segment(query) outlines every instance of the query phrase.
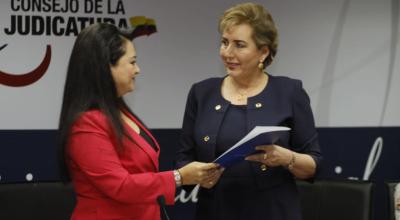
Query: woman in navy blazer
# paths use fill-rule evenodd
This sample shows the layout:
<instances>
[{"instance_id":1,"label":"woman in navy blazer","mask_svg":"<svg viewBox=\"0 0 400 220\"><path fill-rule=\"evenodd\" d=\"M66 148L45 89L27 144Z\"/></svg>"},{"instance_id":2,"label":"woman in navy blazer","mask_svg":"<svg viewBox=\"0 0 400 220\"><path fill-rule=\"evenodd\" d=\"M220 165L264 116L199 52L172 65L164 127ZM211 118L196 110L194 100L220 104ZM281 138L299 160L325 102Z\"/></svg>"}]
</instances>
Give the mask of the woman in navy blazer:
<instances>
[{"instance_id":1,"label":"woman in navy blazer","mask_svg":"<svg viewBox=\"0 0 400 220\"><path fill-rule=\"evenodd\" d=\"M284 77L273 76L263 70L271 63L277 51L277 31L271 16L263 6L251 3L243 3L226 10L220 21L219 30L222 35L220 53L227 72L225 77L208 79L193 85L188 95L180 143L181 147L177 155L177 166L181 167L193 161L212 162L219 156L256 126L286 126L291 128L290 132L281 136L279 142L273 145L256 147L263 152L248 157L244 161L227 168L213 179L202 182L198 197L196 219L242 219L297 220L301 219L300 203L295 179L310 179L316 174L322 159L309 98L302 86L301 81Z\"/></svg>"}]
</instances>

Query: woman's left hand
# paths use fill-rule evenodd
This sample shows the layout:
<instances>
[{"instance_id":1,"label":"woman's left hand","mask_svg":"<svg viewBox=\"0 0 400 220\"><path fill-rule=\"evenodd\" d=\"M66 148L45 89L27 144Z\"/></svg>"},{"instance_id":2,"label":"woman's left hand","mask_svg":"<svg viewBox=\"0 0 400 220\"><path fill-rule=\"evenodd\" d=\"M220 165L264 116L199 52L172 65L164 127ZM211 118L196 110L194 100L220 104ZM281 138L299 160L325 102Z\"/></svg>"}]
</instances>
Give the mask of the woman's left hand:
<instances>
[{"instance_id":1,"label":"woman's left hand","mask_svg":"<svg viewBox=\"0 0 400 220\"><path fill-rule=\"evenodd\" d=\"M262 153L254 154L246 157L245 159L250 161L254 161L262 163L270 167L283 166L287 166L290 162L293 156L293 152L288 149L282 147L277 145L261 145L263 146L258 146L257 145L256 150L262 151Z\"/></svg>"}]
</instances>

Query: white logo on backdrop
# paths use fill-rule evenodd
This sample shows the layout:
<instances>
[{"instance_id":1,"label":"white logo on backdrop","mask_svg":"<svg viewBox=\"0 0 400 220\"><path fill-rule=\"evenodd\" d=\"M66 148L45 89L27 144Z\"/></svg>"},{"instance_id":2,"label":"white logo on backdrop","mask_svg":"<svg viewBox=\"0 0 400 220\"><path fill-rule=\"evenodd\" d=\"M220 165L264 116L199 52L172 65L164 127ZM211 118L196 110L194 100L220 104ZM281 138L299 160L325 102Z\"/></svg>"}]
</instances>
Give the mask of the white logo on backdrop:
<instances>
[{"instance_id":1,"label":"white logo on backdrop","mask_svg":"<svg viewBox=\"0 0 400 220\"><path fill-rule=\"evenodd\" d=\"M378 137L375 141L370 152L365 169L363 177L363 180L369 180L369 178L374 169L375 169L376 165L378 162L381 155L382 150L383 146L383 139L382 137Z\"/></svg>"}]
</instances>

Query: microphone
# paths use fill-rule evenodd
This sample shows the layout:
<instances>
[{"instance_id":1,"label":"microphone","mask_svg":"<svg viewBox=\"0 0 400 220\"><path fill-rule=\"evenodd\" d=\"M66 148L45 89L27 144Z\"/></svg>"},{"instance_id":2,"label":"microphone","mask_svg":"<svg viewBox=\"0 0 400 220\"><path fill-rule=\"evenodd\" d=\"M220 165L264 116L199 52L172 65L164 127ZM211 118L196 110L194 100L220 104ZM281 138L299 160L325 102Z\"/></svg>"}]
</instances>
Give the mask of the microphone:
<instances>
[{"instance_id":1,"label":"microphone","mask_svg":"<svg viewBox=\"0 0 400 220\"><path fill-rule=\"evenodd\" d=\"M164 213L164 215L166 219L166 220L170 220L166 210L165 198L164 195L160 195L157 197L157 201L161 208L163 213Z\"/></svg>"}]
</instances>

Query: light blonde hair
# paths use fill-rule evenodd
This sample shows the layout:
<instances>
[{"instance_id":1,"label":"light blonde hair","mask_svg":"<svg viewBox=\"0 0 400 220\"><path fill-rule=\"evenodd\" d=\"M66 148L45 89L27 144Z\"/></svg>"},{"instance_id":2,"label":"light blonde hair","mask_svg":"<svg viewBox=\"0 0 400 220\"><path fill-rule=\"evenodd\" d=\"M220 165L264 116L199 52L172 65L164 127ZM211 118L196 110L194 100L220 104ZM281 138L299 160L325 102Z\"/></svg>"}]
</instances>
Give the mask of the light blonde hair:
<instances>
[{"instance_id":1,"label":"light blonde hair","mask_svg":"<svg viewBox=\"0 0 400 220\"><path fill-rule=\"evenodd\" d=\"M234 6L226 10L220 19L219 24L219 31L221 34L225 31L230 29L231 27L242 24L248 24L253 30L252 37L258 49L262 49L265 45L269 50L269 55L264 61L264 68L269 65L270 65L277 52L278 42L278 35L276 27L271 15L262 5L254 3L243 3Z\"/></svg>"}]
</instances>

